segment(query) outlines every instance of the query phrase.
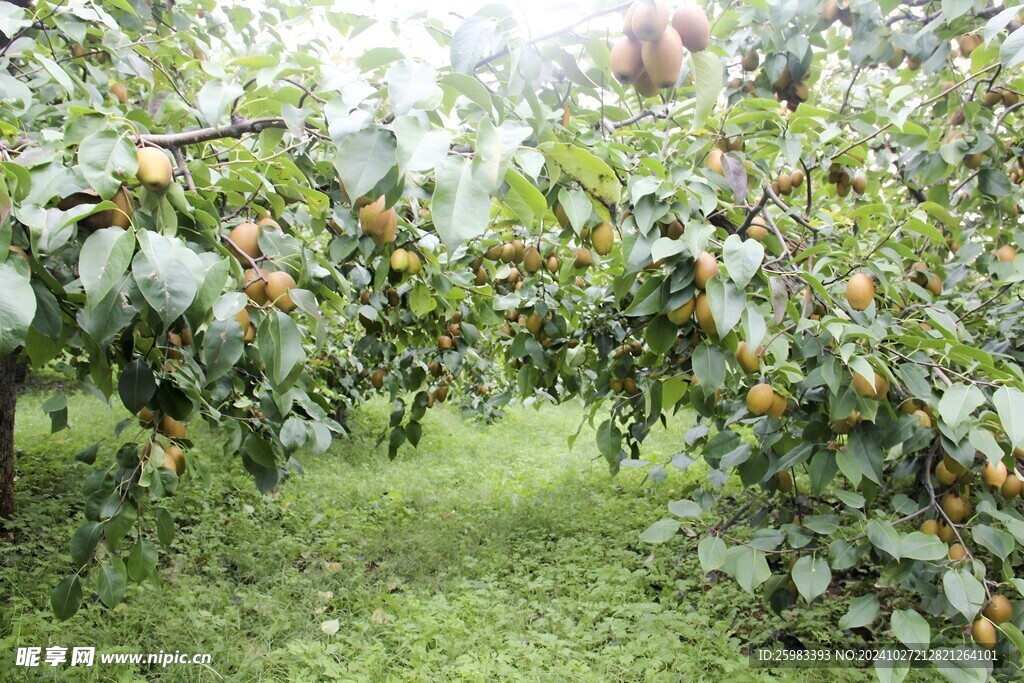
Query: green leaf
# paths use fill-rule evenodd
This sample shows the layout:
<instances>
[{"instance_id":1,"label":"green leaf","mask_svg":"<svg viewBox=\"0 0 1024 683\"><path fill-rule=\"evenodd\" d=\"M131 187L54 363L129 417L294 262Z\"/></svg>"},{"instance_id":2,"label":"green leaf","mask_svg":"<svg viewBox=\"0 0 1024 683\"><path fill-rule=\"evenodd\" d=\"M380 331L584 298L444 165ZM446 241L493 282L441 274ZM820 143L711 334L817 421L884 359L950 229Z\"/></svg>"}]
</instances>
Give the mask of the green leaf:
<instances>
[{"instance_id":1,"label":"green leaf","mask_svg":"<svg viewBox=\"0 0 1024 683\"><path fill-rule=\"evenodd\" d=\"M527 226L536 226L539 220L546 212L547 206L543 194L521 174L513 168L506 170L505 179L509 186L509 190L504 197L505 202Z\"/></svg>"},{"instance_id":2,"label":"green leaf","mask_svg":"<svg viewBox=\"0 0 1024 683\"><path fill-rule=\"evenodd\" d=\"M82 595L81 586L77 573L66 577L57 584L51 592L50 601L53 613L61 622L76 614L82 603Z\"/></svg>"},{"instance_id":3,"label":"green leaf","mask_svg":"<svg viewBox=\"0 0 1024 683\"><path fill-rule=\"evenodd\" d=\"M102 199L111 199L120 188L126 179L134 177L138 169L137 155L134 146L130 143L126 134L120 134L110 129L101 129L86 137L79 146L78 153L79 167L85 179Z\"/></svg>"},{"instance_id":4,"label":"green leaf","mask_svg":"<svg viewBox=\"0 0 1024 683\"><path fill-rule=\"evenodd\" d=\"M658 521L650 525L640 536L640 540L645 543L658 544L666 542L672 539L677 533L681 525L681 521L666 518Z\"/></svg>"},{"instance_id":5,"label":"green leaf","mask_svg":"<svg viewBox=\"0 0 1024 683\"><path fill-rule=\"evenodd\" d=\"M700 52L691 53L691 57L696 88L696 102L691 122L691 130L699 129L713 109L723 86L723 71L721 58L708 49Z\"/></svg>"},{"instance_id":6,"label":"green leaf","mask_svg":"<svg viewBox=\"0 0 1024 683\"><path fill-rule=\"evenodd\" d=\"M959 228L960 222L943 206L935 202L928 201L920 204L919 208L924 210L933 218L940 221L949 228Z\"/></svg>"},{"instance_id":7,"label":"green leaf","mask_svg":"<svg viewBox=\"0 0 1024 683\"><path fill-rule=\"evenodd\" d=\"M90 561L102 535L104 525L95 521L85 521L73 534L70 545L70 554L76 565L83 566Z\"/></svg>"},{"instance_id":8,"label":"green leaf","mask_svg":"<svg viewBox=\"0 0 1024 683\"><path fill-rule=\"evenodd\" d=\"M993 393L993 403L999 416L1003 428L1013 447L1018 448L1024 447L1024 420L1020 420L1020 416L1024 415L1024 392L1010 386L1002 386Z\"/></svg>"},{"instance_id":9,"label":"green leaf","mask_svg":"<svg viewBox=\"0 0 1024 683\"><path fill-rule=\"evenodd\" d=\"M132 274L145 300L156 313L167 328L187 309L195 297L198 287L188 269L175 257L175 242L157 233L145 230L138 233L138 241L141 249L132 260Z\"/></svg>"},{"instance_id":10,"label":"green leaf","mask_svg":"<svg viewBox=\"0 0 1024 683\"><path fill-rule=\"evenodd\" d=\"M435 228L448 250L453 251L465 242L480 235L486 230L491 210L490 196L476 184L472 164L460 157L450 157L438 164L436 171L436 182L431 206Z\"/></svg>"},{"instance_id":11,"label":"green leaf","mask_svg":"<svg viewBox=\"0 0 1024 683\"><path fill-rule=\"evenodd\" d=\"M170 512L163 508L155 508L157 538L163 545L170 545L173 540L175 529L173 519Z\"/></svg>"},{"instance_id":12,"label":"green leaf","mask_svg":"<svg viewBox=\"0 0 1024 683\"><path fill-rule=\"evenodd\" d=\"M759 242L753 239L742 240L738 235L733 234L728 237L723 246L723 255L729 278L740 288L745 288L756 274L764 258L765 252L763 245Z\"/></svg>"},{"instance_id":13,"label":"green leaf","mask_svg":"<svg viewBox=\"0 0 1024 683\"><path fill-rule=\"evenodd\" d=\"M647 326L644 333L645 339L653 351L658 354L663 354L669 351L675 343L678 333L679 328L665 316L658 316L651 321Z\"/></svg>"},{"instance_id":14,"label":"green leaf","mask_svg":"<svg viewBox=\"0 0 1024 683\"><path fill-rule=\"evenodd\" d=\"M909 647L913 646L928 645L931 641L931 628L926 619L913 609L895 610L892 614L890 621L890 626L893 633L900 642Z\"/></svg>"},{"instance_id":15,"label":"green leaf","mask_svg":"<svg viewBox=\"0 0 1024 683\"><path fill-rule=\"evenodd\" d=\"M1012 644L1017 651L1018 655L1018 665L1024 664L1024 635L1018 627L1011 622L1006 622L997 626Z\"/></svg>"},{"instance_id":16,"label":"green leaf","mask_svg":"<svg viewBox=\"0 0 1024 683\"><path fill-rule=\"evenodd\" d=\"M809 603L828 589L832 576L827 560L817 557L804 556L798 560L791 571L792 578L800 594Z\"/></svg>"},{"instance_id":17,"label":"green leaf","mask_svg":"<svg viewBox=\"0 0 1024 683\"><path fill-rule=\"evenodd\" d=\"M337 154L335 160L335 166L350 198L354 200L370 191L397 165L397 145L394 135L383 129L374 127L358 131L344 136L337 144Z\"/></svg>"},{"instance_id":18,"label":"green leaf","mask_svg":"<svg viewBox=\"0 0 1024 683\"><path fill-rule=\"evenodd\" d=\"M898 533L889 522L872 518L867 524L866 531L868 539L875 547L891 555L894 559L899 560L902 556L902 544Z\"/></svg>"},{"instance_id":19,"label":"green leaf","mask_svg":"<svg viewBox=\"0 0 1024 683\"><path fill-rule=\"evenodd\" d=\"M872 594L856 597L851 600L849 609L845 615L841 617L838 623L839 628L844 629L849 629L862 627L870 625L877 618L879 611L879 605L877 597Z\"/></svg>"},{"instance_id":20,"label":"green leaf","mask_svg":"<svg viewBox=\"0 0 1024 683\"><path fill-rule=\"evenodd\" d=\"M276 459L271 443L265 439L254 433L250 433L247 437L244 444L244 451L246 455L258 464L266 468L276 468Z\"/></svg>"},{"instance_id":21,"label":"green leaf","mask_svg":"<svg viewBox=\"0 0 1024 683\"><path fill-rule=\"evenodd\" d=\"M611 420L606 420L598 426L597 435L597 445L600 453L611 463L616 461L621 451L621 434Z\"/></svg>"},{"instance_id":22,"label":"green leaf","mask_svg":"<svg viewBox=\"0 0 1024 683\"><path fill-rule=\"evenodd\" d=\"M720 537L714 536L707 536L702 539L698 545L698 557L700 561L702 569L705 574L722 567L726 560L726 547L724 542Z\"/></svg>"},{"instance_id":23,"label":"green leaf","mask_svg":"<svg viewBox=\"0 0 1024 683\"><path fill-rule=\"evenodd\" d=\"M945 595L950 604L969 621L973 620L980 610L986 599L986 595L982 584L966 569L947 570L943 577L943 587Z\"/></svg>"},{"instance_id":24,"label":"green leaf","mask_svg":"<svg viewBox=\"0 0 1024 683\"><path fill-rule=\"evenodd\" d=\"M1003 69L1009 69L1024 61L1024 27L1018 27L1003 43L1000 49L1000 60L1003 64Z\"/></svg>"},{"instance_id":25,"label":"green leaf","mask_svg":"<svg viewBox=\"0 0 1024 683\"><path fill-rule=\"evenodd\" d=\"M279 392L286 391L296 380L306 357L302 344L302 337L293 319L282 311L272 311L267 314L258 329L256 339L261 357L266 366L266 375L272 386Z\"/></svg>"},{"instance_id":26,"label":"green leaf","mask_svg":"<svg viewBox=\"0 0 1024 683\"><path fill-rule=\"evenodd\" d=\"M585 191L561 187L558 194L558 200L574 231L579 235L593 212L593 206Z\"/></svg>"},{"instance_id":27,"label":"green leaf","mask_svg":"<svg viewBox=\"0 0 1024 683\"><path fill-rule=\"evenodd\" d=\"M455 71L464 74L470 74L474 72L476 65L483 58L495 50L501 38L498 28L494 21L488 18L476 15L468 17L452 36L450 50L451 65Z\"/></svg>"},{"instance_id":28,"label":"green leaf","mask_svg":"<svg viewBox=\"0 0 1024 683\"><path fill-rule=\"evenodd\" d=\"M418 119L411 115L396 119L393 125L396 137L396 158L401 169L406 172L428 172L435 168L436 163L448 155L452 136L448 131L441 129L430 129Z\"/></svg>"},{"instance_id":29,"label":"green leaf","mask_svg":"<svg viewBox=\"0 0 1024 683\"><path fill-rule=\"evenodd\" d=\"M699 504L691 500L686 499L682 499L668 503L668 508L671 513L680 517L696 517L702 515L702 509Z\"/></svg>"},{"instance_id":30,"label":"green leaf","mask_svg":"<svg viewBox=\"0 0 1024 683\"><path fill-rule=\"evenodd\" d=\"M940 416L946 424L952 427L957 426L979 407L985 403L985 398L981 391L974 386L960 383L948 387L939 402L938 409Z\"/></svg>"},{"instance_id":31,"label":"green leaf","mask_svg":"<svg viewBox=\"0 0 1024 683\"><path fill-rule=\"evenodd\" d=\"M411 311L418 317L422 317L437 308L438 303L429 287L420 282L416 284L409 294L409 303Z\"/></svg>"},{"instance_id":32,"label":"green leaf","mask_svg":"<svg viewBox=\"0 0 1024 683\"><path fill-rule=\"evenodd\" d=\"M233 101L244 93L243 89L236 84L232 83L227 84L221 81L208 81L196 95L196 102L199 112L209 125L214 126L218 125Z\"/></svg>"},{"instance_id":33,"label":"green leaf","mask_svg":"<svg viewBox=\"0 0 1024 683\"><path fill-rule=\"evenodd\" d=\"M79 273L82 284L90 299L98 300L103 298L117 283L130 267L135 245L135 233L116 227L111 227L98 230L89 235L82 247L79 257Z\"/></svg>"},{"instance_id":34,"label":"green leaf","mask_svg":"<svg viewBox=\"0 0 1024 683\"><path fill-rule=\"evenodd\" d=\"M1016 543L1013 535L996 529L990 526L982 524L976 524L971 527L971 532L975 541L1001 559L1006 560L1009 555L1014 549Z\"/></svg>"},{"instance_id":35,"label":"green leaf","mask_svg":"<svg viewBox=\"0 0 1024 683\"><path fill-rule=\"evenodd\" d=\"M726 379L726 362L721 350L715 345L705 343L698 346L694 351L691 359L693 371L705 391L713 392L723 387Z\"/></svg>"},{"instance_id":36,"label":"green leaf","mask_svg":"<svg viewBox=\"0 0 1024 683\"><path fill-rule=\"evenodd\" d=\"M760 585L770 578L771 572L764 554L756 549L745 546L737 546L726 551L727 558L725 567L734 575L738 583L746 592L751 593Z\"/></svg>"},{"instance_id":37,"label":"green leaf","mask_svg":"<svg viewBox=\"0 0 1024 683\"><path fill-rule=\"evenodd\" d=\"M396 116L404 116L414 109L425 109L435 105L440 99L440 91L436 85L436 71L430 64L409 60L403 60L392 64L385 78L388 82L388 95Z\"/></svg>"},{"instance_id":38,"label":"green leaf","mask_svg":"<svg viewBox=\"0 0 1024 683\"><path fill-rule=\"evenodd\" d=\"M946 557L949 548L937 536L916 531L908 534L901 539L901 557L925 561L935 561Z\"/></svg>"},{"instance_id":39,"label":"green leaf","mask_svg":"<svg viewBox=\"0 0 1024 683\"><path fill-rule=\"evenodd\" d=\"M241 357L244 351L244 331L240 323L232 316L224 320L215 319L211 321L203 338L202 351L203 362L206 366L206 378L207 384L212 383L229 372Z\"/></svg>"},{"instance_id":40,"label":"green leaf","mask_svg":"<svg viewBox=\"0 0 1024 683\"><path fill-rule=\"evenodd\" d=\"M716 324L718 336L723 337L727 334L738 324L746 306L745 294L732 283L724 280L720 277L714 277L706 285L706 292L710 309Z\"/></svg>"},{"instance_id":41,"label":"green leaf","mask_svg":"<svg viewBox=\"0 0 1024 683\"><path fill-rule=\"evenodd\" d=\"M621 196L621 186L617 177L609 165L584 148L567 143L555 142L544 142L537 148L550 158L569 176L578 183L591 195L607 206L617 204Z\"/></svg>"},{"instance_id":42,"label":"green leaf","mask_svg":"<svg viewBox=\"0 0 1024 683\"><path fill-rule=\"evenodd\" d=\"M119 376L118 389L123 406L132 413L138 413L150 400L156 392L156 383L151 368L141 359L135 359L126 365Z\"/></svg>"},{"instance_id":43,"label":"green leaf","mask_svg":"<svg viewBox=\"0 0 1024 683\"><path fill-rule=\"evenodd\" d=\"M127 581L127 570L122 560L112 554L100 568L97 591L100 599L108 608L112 608L123 600Z\"/></svg>"},{"instance_id":44,"label":"green leaf","mask_svg":"<svg viewBox=\"0 0 1024 683\"><path fill-rule=\"evenodd\" d=\"M142 539L135 544L130 552L126 566L128 575L133 581L140 583L151 575L156 566L158 558L157 548L152 542L147 539Z\"/></svg>"},{"instance_id":45,"label":"green leaf","mask_svg":"<svg viewBox=\"0 0 1024 683\"><path fill-rule=\"evenodd\" d=\"M4 293L0 300L0 357L6 356L24 343L26 334L35 316L36 310L36 297L28 278L21 275L10 260L0 263L0 290Z\"/></svg>"},{"instance_id":46,"label":"green leaf","mask_svg":"<svg viewBox=\"0 0 1024 683\"><path fill-rule=\"evenodd\" d=\"M514 154L519 146L531 133L531 128L507 122L496 128L488 118L483 118L479 125L472 164L473 175L477 185L488 194L496 192L504 179Z\"/></svg>"}]
</instances>

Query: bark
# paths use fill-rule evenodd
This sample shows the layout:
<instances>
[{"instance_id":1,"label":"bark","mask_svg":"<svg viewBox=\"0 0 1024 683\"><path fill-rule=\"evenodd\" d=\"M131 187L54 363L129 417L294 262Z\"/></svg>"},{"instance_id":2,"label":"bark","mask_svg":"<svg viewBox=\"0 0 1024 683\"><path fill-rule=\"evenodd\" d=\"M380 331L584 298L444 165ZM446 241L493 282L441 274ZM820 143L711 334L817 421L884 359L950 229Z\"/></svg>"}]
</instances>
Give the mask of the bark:
<instances>
[{"instance_id":1,"label":"bark","mask_svg":"<svg viewBox=\"0 0 1024 683\"><path fill-rule=\"evenodd\" d=\"M0 360L0 518L10 518L14 511L14 464L15 450L14 441L15 411L17 396L17 378L19 367L19 354L11 353Z\"/></svg>"}]
</instances>

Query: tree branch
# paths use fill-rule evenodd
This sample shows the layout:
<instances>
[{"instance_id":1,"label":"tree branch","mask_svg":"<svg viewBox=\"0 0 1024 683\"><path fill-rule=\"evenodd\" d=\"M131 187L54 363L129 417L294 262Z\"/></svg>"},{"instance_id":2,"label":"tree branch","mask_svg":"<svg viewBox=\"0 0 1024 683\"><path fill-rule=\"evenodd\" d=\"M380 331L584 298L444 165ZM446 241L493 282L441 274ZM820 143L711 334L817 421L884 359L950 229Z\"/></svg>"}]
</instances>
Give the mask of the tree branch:
<instances>
[{"instance_id":1,"label":"tree branch","mask_svg":"<svg viewBox=\"0 0 1024 683\"><path fill-rule=\"evenodd\" d=\"M286 128L287 124L282 117L266 117L254 119L245 119L221 126L211 127L170 134L146 134L137 136L137 142L168 148L172 148L201 143L224 138L238 138L270 128Z\"/></svg>"}]
</instances>

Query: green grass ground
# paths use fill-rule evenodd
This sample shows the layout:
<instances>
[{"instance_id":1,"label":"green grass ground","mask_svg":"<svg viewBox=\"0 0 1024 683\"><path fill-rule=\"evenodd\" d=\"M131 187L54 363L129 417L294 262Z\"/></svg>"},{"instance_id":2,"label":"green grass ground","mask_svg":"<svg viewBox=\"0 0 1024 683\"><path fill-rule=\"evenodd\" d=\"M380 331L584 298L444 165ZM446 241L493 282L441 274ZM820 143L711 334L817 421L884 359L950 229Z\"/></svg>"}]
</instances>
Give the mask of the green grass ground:
<instances>
[{"instance_id":1,"label":"green grass ground","mask_svg":"<svg viewBox=\"0 0 1024 683\"><path fill-rule=\"evenodd\" d=\"M259 495L234 456L221 454L216 436L201 428L195 431L196 453L209 462L213 475L208 489L194 478L184 483L171 506L181 525L170 552L160 554L159 583L129 586L125 602L112 611L92 603L67 622L57 622L48 610L49 588L72 567L67 544L81 517L79 486L90 467L72 460L73 453L99 439L101 459L111 460L115 447L112 426L124 413L81 393L69 397L70 429L51 436L41 405L48 393L33 390L21 397L18 414L18 511L0 561L0 680L24 680L27 670L11 671L16 646L95 645L99 650L129 652L185 651L211 653L213 673L198 666L135 670L114 666L34 672L40 680L283 681L665 681L872 680L859 671L777 672L750 669L740 649L781 629L813 641L841 638L833 626L847 606L834 600L777 616L727 579L709 584L700 573L693 539L682 537L661 547L644 546L636 538L699 472L672 473L664 484L654 484L635 469L611 478L588 430L570 452L564 439L580 423L579 405L513 410L491 427L466 419L452 405L430 411L419 450L404 449L393 463L374 440L388 420L384 402L366 405L353 416L354 436L337 442L326 456L299 456L306 475L292 478L273 495ZM645 455L665 461L679 448L689 420L684 418L651 436Z\"/></svg>"}]
</instances>

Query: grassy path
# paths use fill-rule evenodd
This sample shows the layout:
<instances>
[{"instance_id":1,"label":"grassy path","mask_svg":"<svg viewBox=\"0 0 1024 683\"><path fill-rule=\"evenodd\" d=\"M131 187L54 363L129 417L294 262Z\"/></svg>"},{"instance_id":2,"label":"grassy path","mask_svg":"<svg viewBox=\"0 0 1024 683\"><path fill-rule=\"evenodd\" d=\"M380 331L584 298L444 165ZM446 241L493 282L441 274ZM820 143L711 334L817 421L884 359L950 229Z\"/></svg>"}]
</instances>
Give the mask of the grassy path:
<instances>
[{"instance_id":1,"label":"grassy path","mask_svg":"<svg viewBox=\"0 0 1024 683\"><path fill-rule=\"evenodd\" d=\"M748 638L757 642L781 627L814 636L825 632L846 606L827 606L775 616L728 580L708 585L700 574L693 543L682 538L653 552L636 538L696 474L674 472L659 486L628 468L613 480L594 452L592 433L585 432L571 452L564 439L580 422L578 406L514 410L489 427L464 419L452 405L430 412L419 451L405 450L391 463L374 437L387 423L387 406L382 402L366 406L353 417L354 434L322 457L299 456L305 476L292 478L275 495L259 495L234 456L223 455L213 434L197 429L197 451L214 473L207 489L193 476L170 506L182 524L169 554L161 554L159 583L129 586L125 602L112 612L92 604L68 622L57 623L48 612L48 589L71 567L66 544L79 520L78 486L88 467L73 461L75 451L101 439L100 459L113 457L112 425L124 414L82 394L68 399L72 429L50 437L48 417L40 409L44 393L24 395L18 417L19 514L12 526L18 541L0 564L0 585L6 598L0 612L0 681L18 645L96 645L99 650L130 652L184 651L212 653L213 669L230 681L464 681L779 681L776 675L750 669L740 649ZM203 668L182 666L139 671L108 665L89 670L90 680L220 681ZM680 445L688 422L681 418L671 429L654 432L644 456L666 461ZM872 680L858 672L789 672L783 680ZM67 668L40 673L40 679L76 680Z\"/></svg>"}]
</instances>

